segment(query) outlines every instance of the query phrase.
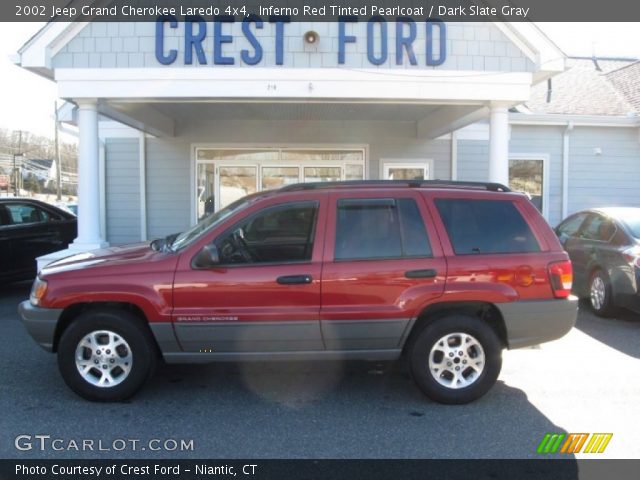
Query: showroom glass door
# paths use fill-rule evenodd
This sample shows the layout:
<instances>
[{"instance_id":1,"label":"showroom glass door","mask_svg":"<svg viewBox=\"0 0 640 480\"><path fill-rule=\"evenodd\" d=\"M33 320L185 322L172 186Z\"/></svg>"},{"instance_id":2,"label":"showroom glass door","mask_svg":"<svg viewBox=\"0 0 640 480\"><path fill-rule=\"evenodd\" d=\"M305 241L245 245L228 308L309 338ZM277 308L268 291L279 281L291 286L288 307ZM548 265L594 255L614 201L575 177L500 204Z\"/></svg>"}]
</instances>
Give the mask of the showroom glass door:
<instances>
[{"instance_id":1,"label":"showroom glass door","mask_svg":"<svg viewBox=\"0 0 640 480\"><path fill-rule=\"evenodd\" d=\"M274 148L256 149L197 147L196 152L196 166L195 171L196 221L242 197L260 191L280 188L287 185L298 183L349 180L363 180L365 176L365 156L364 149L324 149Z\"/></svg>"}]
</instances>

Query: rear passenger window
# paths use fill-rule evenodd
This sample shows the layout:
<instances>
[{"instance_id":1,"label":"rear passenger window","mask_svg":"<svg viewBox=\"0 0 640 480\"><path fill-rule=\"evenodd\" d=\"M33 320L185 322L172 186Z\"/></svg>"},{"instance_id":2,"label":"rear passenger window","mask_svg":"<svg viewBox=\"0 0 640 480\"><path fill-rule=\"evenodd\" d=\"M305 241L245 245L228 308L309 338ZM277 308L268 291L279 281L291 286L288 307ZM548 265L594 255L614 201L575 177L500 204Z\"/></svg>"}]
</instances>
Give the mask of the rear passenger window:
<instances>
[{"instance_id":1,"label":"rear passenger window","mask_svg":"<svg viewBox=\"0 0 640 480\"><path fill-rule=\"evenodd\" d=\"M423 221L414 199L403 199L383 198L381 199L344 199L338 201L337 212L335 260L374 259L431 256L431 250Z\"/></svg>"},{"instance_id":2,"label":"rear passenger window","mask_svg":"<svg viewBox=\"0 0 640 480\"><path fill-rule=\"evenodd\" d=\"M457 199L437 199L435 202L452 244L454 250L457 255L476 254L521 253L536 252L540 251L540 247L528 225L513 203L509 201L491 200Z\"/></svg>"},{"instance_id":3,"label":"rear passenger window","mask_svg":"<svg viewBox=\"0 0 640 480\"><path fill-rule=\"evenodd\" d=\"M607 242L611 239L615 232L615 227L611 221L600 215L592 215L582 233L582 238L592 240Z\"/></svg>"}]
</instances>

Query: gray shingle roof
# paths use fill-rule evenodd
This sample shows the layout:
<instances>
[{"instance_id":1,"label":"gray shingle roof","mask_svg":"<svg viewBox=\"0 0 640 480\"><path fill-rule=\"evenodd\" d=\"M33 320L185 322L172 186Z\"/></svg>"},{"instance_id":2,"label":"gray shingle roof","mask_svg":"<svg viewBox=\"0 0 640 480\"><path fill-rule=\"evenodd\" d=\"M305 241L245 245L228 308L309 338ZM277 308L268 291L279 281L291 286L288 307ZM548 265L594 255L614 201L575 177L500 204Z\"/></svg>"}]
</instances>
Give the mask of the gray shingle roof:
<instances>
[{"instance_id":1,"label":"gray shingle roof","mask_svg":"<svg viewBox=\"0 0 640 480\"><path fill-rule=\"evenodd\" d=\"M618 92L620 92L624 97L634 108L635 112L640 112L640 61L637 61L631 64L612 71L606 74L607 78Z\"/></svg>"},{"instance_id":2,"label":"gray shingle roof","mask_svg":"<svg viewBox=\"0 0 640 480\"><path fill-rule=\"evenodd\" d=\"M640 70L639 61L632 59L601 59L567 58L567 71L557 75L551 79L551 89L550 94L547 82L543 82L533 87L531 98L525 105L533 113L582 115L625 116L640 115Z\"/></svg>"}]
</instances>

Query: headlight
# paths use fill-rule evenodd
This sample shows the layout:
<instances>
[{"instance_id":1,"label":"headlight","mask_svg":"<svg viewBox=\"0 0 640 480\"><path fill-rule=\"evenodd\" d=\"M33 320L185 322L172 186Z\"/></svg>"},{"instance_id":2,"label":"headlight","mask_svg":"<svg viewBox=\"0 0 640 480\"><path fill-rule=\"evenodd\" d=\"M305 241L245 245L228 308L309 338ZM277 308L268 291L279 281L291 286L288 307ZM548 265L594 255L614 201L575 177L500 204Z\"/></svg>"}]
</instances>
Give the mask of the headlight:
<instances>
[{"instance_id":1,"label":"headlight","mask_svg":"<svg viewBox=\"0 0 640 480\"><path fill-rule=\"evenodd\" d=\"M35 306L39 306L41 300L44 296L46 292L48 286L46 281L36 277L31 290L30 296L30 300L31 304Z\"/></svg>"}]
</instances>

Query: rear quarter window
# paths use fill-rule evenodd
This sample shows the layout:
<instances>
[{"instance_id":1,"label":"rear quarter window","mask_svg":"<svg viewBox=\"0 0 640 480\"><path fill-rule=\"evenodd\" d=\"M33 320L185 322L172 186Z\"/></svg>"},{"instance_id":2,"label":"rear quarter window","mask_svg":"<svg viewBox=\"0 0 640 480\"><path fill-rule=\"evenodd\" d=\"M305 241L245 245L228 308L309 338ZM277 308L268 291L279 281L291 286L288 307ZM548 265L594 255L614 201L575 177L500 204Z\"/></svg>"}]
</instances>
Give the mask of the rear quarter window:
<instances>
[{"instance_id":1,"label":"rear quarter window","mask_svg":"<svg viewBox=\"0 0 640 480\"><path fill-rule=\"evenodd\" d=\"M436 199L435 204L443 222L456 255L523 253L540 252L540 247L529 226L512 201L497 200L457 199Z\"/></svg>"}]
</instances>

